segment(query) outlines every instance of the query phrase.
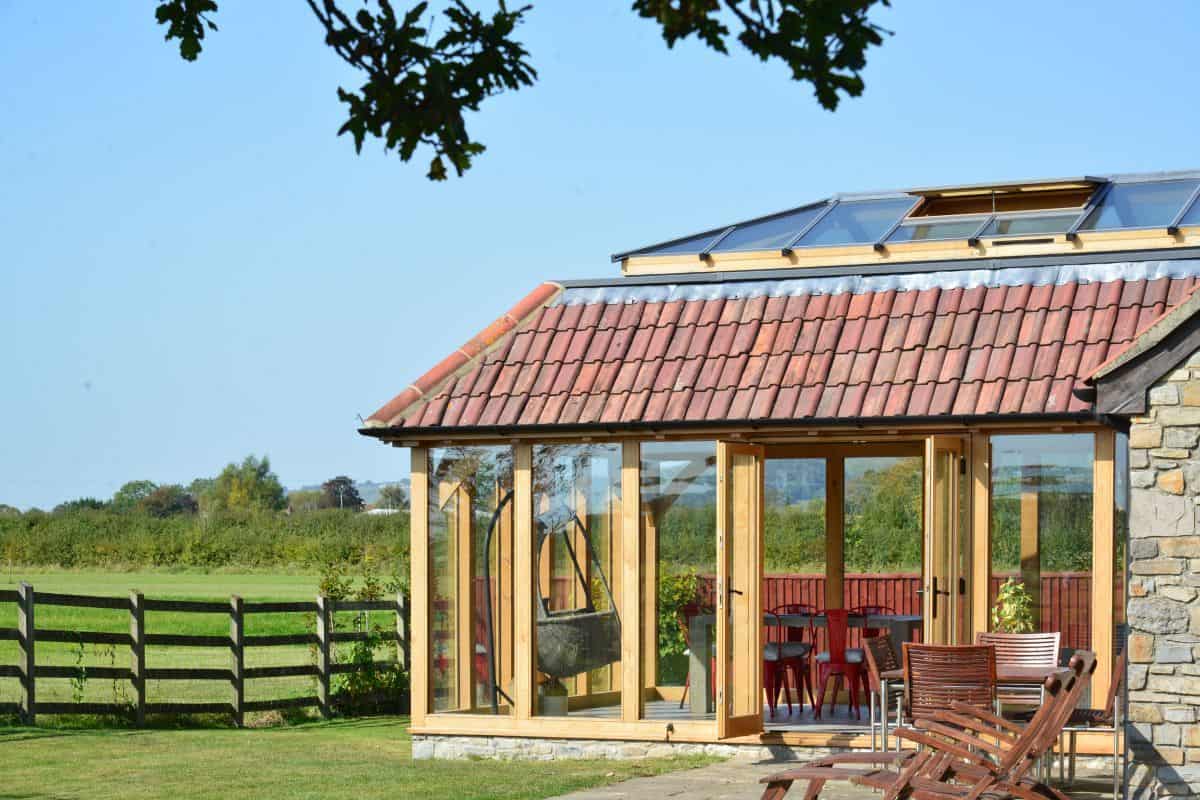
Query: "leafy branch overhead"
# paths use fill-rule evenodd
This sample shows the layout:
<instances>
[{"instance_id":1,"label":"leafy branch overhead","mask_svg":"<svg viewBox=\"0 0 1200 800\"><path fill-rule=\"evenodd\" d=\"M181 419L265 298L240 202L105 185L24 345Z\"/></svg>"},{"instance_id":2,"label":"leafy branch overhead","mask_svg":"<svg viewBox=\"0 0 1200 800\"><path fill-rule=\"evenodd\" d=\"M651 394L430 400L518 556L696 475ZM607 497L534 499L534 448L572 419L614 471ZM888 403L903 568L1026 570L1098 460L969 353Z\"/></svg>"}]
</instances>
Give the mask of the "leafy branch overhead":
<instances>
[{"instance_id":1,"label":"leafy branch overhead","mask_svg":"<svg viewBox=\"0 0 1200 800\"><path fill-rule=\"evenodd\" d=\"M423 145L432 152L427 178L444 181L451 167L460 177L486 147L469 135L464 117L491 96L533 85L538 76L523 45L513 36L532 6L511 9L501 0L490 16L472 8L463 0L452 0L438 13L430 12L428 2L419 2L399 15L389 0L363 0L358 11L346 12L336 0L304 0L324 30L326 43L344 62L365 75L357 90L338 89L338 97L346 106L347 117L338 134L350 134L359 153L368 135L408 163ZM793 80L811 83L820 105L835 110L842 95L861 96L867 48L880 44L889 32L869 21L869 12L877 5L889 6L889 0L633 0L632 11L659 24L668 47L693 36L717 52L727 53L730 36L763 61L778 58L790 68ZM166 40L178 39L181 57L192 62L201 53L205 32L218 30L212 18L219 8L214 0L162 0L156 8L156 20L167 27Z\"/></svg>"}]
</instances>

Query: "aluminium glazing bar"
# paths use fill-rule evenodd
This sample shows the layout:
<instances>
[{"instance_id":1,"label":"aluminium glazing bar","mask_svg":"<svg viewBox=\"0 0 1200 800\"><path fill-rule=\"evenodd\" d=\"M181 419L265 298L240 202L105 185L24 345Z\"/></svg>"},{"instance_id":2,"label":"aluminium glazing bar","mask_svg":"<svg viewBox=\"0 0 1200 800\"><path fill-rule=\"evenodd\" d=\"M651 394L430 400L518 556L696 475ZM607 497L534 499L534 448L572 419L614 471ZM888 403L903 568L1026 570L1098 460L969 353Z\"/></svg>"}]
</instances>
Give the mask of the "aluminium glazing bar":
<instances>
[{"instance_id":1,"label":"aluminium glazing bar","mask_svg":"<svg viewBox=\"0 0 1200 800\"><path fill-rule=\"evenodd\" d=\"M910 214L922 203L923 197L918 197L915 201L895 222L891 224L877 240L873 244L873 249L879 252L886 250L886 242L891 235L907 220Z\"/></svg>"},{"instance_id":2,"label":"aluminium glazing bar","mask_svg":"<svg viewBox=\"0 0 1200 800\"><path fill-rule=\"evenodd\" d=\"M1175 216L1167 228L1168 234L1173 236L1179 234L1179 226L1181 222L1200 196L1200 183L1198 183L1194 190Z\"/></svg>"},{"instance_id":3,"label":"aluminium glazing bar","mask_svg":"<svg viewBox=\"0 0 1200 800\"><path fill-rule=\"evenodd\" d=\"M840 202L839 198L834 198L829 201L824 209L819 213L781 248L781 255L788 256L792 255L794 246L829 214Z\"/></svg>"},{"instance_id":4,"label":"aluminium glazing bar","mask_svg":"<svg viewBox=\"0 0 1200 800\"><path fill-rule=\"evenodd\" d=\"M738 226L732 225L728 227L705 247L698 255L699 260L706 261L710 258L711 251L733 232Z\"/></svg>"},{"instance_id":5,"label":"aluminium glazing bar","mask_svg":"<svg viewBox=\"0 0 1200 800\"><path fill-rule=\"evenodd\" d=\"M1110 181L1094 193L1093 198L1087 203L1077 219L1072 224L1065 233L1066 240L1074 240L1077 236L1078 231L1085 221L1091 214L1105 199L1114 184Z\"/></svg>"}]
</instances>

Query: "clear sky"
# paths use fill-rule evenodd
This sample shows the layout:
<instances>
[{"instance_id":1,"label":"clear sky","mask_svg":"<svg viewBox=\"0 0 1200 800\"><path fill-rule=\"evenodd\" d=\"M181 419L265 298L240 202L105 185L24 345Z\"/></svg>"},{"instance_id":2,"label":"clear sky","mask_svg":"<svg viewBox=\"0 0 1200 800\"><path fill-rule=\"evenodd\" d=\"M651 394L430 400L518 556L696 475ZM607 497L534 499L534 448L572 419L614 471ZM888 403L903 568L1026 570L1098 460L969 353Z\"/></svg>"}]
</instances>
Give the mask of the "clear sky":
<instances>
[{"instance_id":1,"label":"clear sky","mask_svg":"<svg viewBox=\"0 0 1200 800\"><path fill-rule=\"evenodd\" d=\"M356 435L359 421L545 279L614 276L613 252L795 205L839 191L1200 166L1194 147L1200 114L1193 97L1200 4L1184 2L899 2L876 19L896 33L870 55L866 93L830 114L779 65L715 54L693 43L668 52L651 23L633 17L626 0L539 1L520 32L541 75L536 87L490 101L470 124L490 150L465 178L431 185L421 165L404 165L369 143L362 157L336 131L343 117L335 87L358 82L323 45L318 27L301 1L221 2L219 26L197 64L183 63L155 24L151 2L53 4L0 0L0 375L0 504L47 507L78 496L106 497L129 478L187 483L249 453L266 454L291 488L344 473L361 480L393 480L407 473L407 454Z\"/></svg>"}]
</instances>

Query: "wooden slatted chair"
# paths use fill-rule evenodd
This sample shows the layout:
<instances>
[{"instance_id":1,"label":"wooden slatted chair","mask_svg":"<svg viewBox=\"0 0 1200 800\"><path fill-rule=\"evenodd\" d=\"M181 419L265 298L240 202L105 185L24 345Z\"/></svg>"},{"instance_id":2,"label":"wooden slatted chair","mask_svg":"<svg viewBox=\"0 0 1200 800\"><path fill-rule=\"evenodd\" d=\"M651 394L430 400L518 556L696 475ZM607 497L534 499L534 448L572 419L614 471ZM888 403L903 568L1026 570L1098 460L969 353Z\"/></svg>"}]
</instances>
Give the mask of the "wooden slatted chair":
<instances>
[{"instance_id":1,"label":"wooden slatted chair","mask_svg":"<svg viewBox=\"0 0 1200 800\"><path fill-rule=\"evenodd\" d=\"M905 721L931 716L936 711L949 709L953 703L960 703L990 711L995 707L996 687L996 668L995 649L990 646L955 646L919 644L904 642L902 652L905 686Z\"/></svg>"},{"instance_id":2,"label":"wooden slatted chair","mask_svg":"<svg viewBox=\"0 0 1200 800\"><path fill-rule=\"evenodd\" d=\"M902 668L893 645L890 633L885 632L880 635L866 638L863 643L869 684L869 710L872 750L875 749L877 723L881 731L881 750L888 750L888 731L889 697L883 690L887 682L882 679L881 673ZM901 724L902 714L898 695L897 712L897 725Z\"/></svg>"},{"instance_id":3,"label":"wooden slatted chair","mask_svg":"<svg viewBox=\"0 0 1200 800\"><path fill-rule=\"evenodd\" d=\"M981 632L976 635L976 645L992 645L996 651L996 660L999 665L1039 667L1053 667L1059 665L1059 657L1061 636L1059 632L1020 633ZM1041 692L1039 686L1009 686L998 689L998 701L1003 705L1037 706L1041 701Z\"/></svg>"},{"instance_id":4,"label":"wooden slatted chair","mask_svg":"<svg viewBox=\"0 0 1200 800\"><path fill-rule=\"evenodd\" d=\"M1054 745L1095 670L1095 655L1081 651L1072 658L1065 682L1055 675L1043 683L1046 699L1025 728L972 704L957 703L952 710L939 710L936 718L921 718L929 730L902 729L905 737L924 746L924 750L893 753L843 753L819 759L805 766L761 779L767 785L762 800L780 800L798 779L809 783L804 800L816 800L828 780L844 780L884 792L884 800L978 800L982 797L1009 796L1027 800L1068 799L1062 792L1037 781L1030 772ZM884 769L879 765L891 765L894 769Z\"/></svg>"}]
</instances>

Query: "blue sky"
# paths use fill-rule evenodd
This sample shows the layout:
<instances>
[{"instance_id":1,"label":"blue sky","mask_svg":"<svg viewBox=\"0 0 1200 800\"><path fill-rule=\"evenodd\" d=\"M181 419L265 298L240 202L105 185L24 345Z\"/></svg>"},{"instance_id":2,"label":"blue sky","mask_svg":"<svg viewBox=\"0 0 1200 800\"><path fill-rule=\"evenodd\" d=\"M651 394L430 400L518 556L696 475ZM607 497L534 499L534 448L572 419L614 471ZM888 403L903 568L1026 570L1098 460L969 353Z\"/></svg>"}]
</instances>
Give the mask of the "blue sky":
<instances>
[{"instance_id":1,"label":"blue sky","mask_svg":"<svg viewBox=\"0 0 1200 800\"><path fill-rule=\"evenodd\" d=\"M407 473L407 454L357 436L357 422L545 279L614 276L610 253L845 191L1072 174L1191 168L1199 111L1189 99L1200 4L901 2L876 18L896 34L870 55L866 93L830 114L779 65L717 55L693 43L668 52L652 24L633 17L626 2L539 2L520 32L541 75L536 87L490 101L470 124L489 150L467 177L436 185L369 142L362 157L335 131L343 118L335 87L357 81L323 45L316 23L300 2L222 2L219 25L197 64L184 64L153 22L152 3L44 3L0 0L0 177L0 366L0 503L45 507L78 496L108 496L129 478L187 483L249 453L268 454L286 486L308 485L343 472L361 480L392 480Z\"/></svg>"}]
</instances>

